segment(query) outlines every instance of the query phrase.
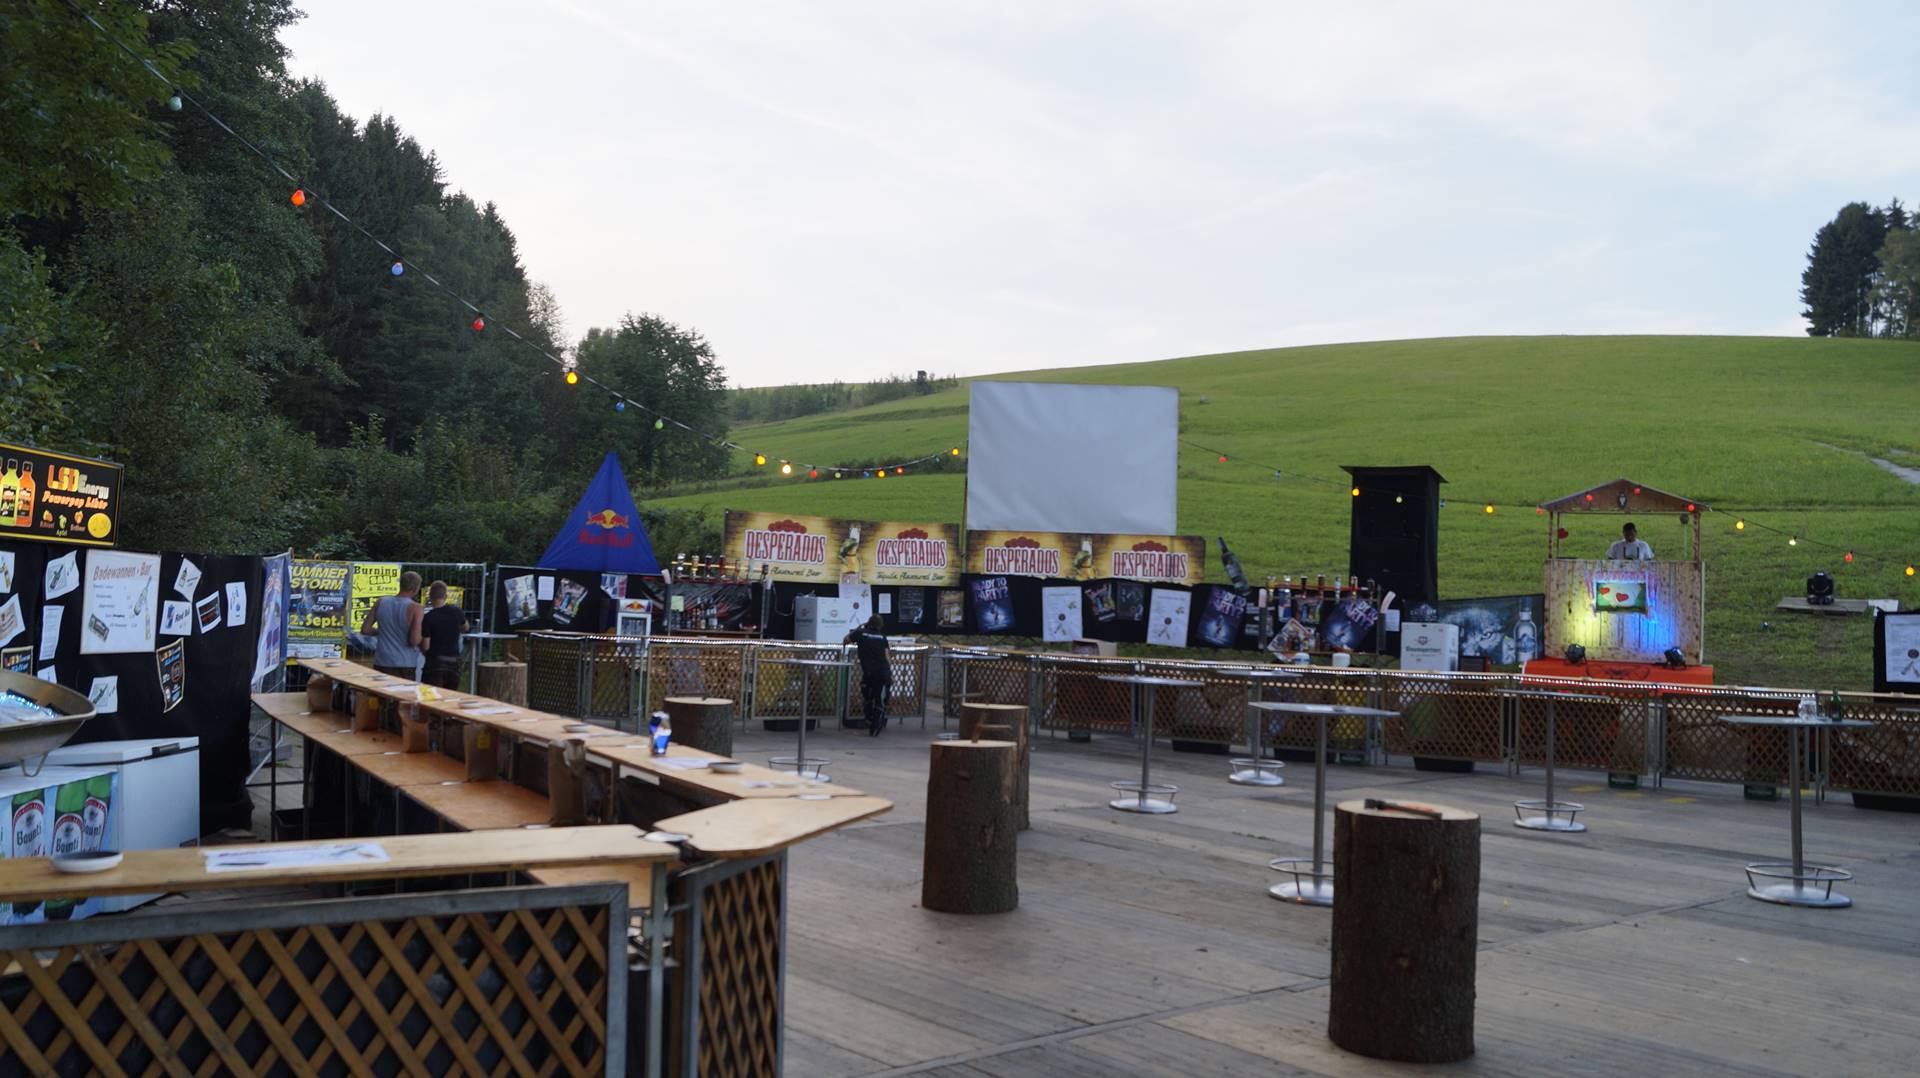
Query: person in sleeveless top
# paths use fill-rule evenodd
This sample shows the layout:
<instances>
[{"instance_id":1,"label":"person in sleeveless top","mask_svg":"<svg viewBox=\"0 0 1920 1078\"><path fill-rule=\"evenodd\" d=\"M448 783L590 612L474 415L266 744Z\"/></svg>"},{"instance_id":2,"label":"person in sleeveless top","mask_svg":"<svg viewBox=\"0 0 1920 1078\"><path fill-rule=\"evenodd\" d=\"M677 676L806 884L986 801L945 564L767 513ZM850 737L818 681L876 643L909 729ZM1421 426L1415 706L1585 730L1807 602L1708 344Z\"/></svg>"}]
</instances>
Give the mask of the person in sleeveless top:
<instances>
[{"instance_id":1,"label":"person in sleeveless top","mask_svg":"<svg viewBox=\"0 0 1920 1078\"><path fill-rule=\"evenodd\" d=\"M437 580L428 587L431 606L422 619L423 649L426 655L425 680L428 684L447 689L456 689L462 654L462 635L469 627L462 609L448 602L448 586L442 581Z\"/></svg>"},{"instance_id":2,"label":"person in sleeveless top","mask_svg":"<svg viewBox=\"0 0 1920 1078\"><path fill-rule=\"evenodd\" d=\"M413 678L421 656L423 609L415 599L421 586L421 576L410 569L401 575L399 594L380 598L369 610L359 631L376 639L374 666L383 673L409 679Z\"/></svg>"}]
</instances>

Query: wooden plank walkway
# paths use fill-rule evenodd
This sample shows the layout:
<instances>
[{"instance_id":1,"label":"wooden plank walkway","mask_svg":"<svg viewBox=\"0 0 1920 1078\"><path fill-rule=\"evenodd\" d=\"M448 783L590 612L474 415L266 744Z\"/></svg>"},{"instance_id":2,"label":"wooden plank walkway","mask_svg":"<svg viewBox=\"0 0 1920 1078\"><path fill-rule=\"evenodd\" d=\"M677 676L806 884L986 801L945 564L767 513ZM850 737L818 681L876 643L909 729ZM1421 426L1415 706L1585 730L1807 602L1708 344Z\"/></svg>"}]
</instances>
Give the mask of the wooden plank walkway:
<instances>
[{"instance_id":1,"label":"wooden plank walkway","mask_svg":"<svg viewBox=\"0 0 1920 1078\"><path fill-rule=\"evenodd\" d=\"M1406 1069L1341 1052L1325 1038L1330 913L1271 900L1269 858L1310 853L1311 764L1289 765L1287 787L1263 790L1226 783L1227 760L1155 750L1155 777L1181 785L1177 816L1140 816L1107 810L1108 780L1137 776L1137 747L1124 741L1035 741L1032 830L1021 835L1021 909L977 919L918 909L927 751L933 733L893 726L881 739L829 729L808 742L835 778L896 802L895 811L792 851L786 1046L788 1075L1074 1076L1299 1074L1368 1076ZM1609 791L1600 776L1562 772L1562 795L1589 805L1590 832L1570 837L1514 829L1512 800L1542 796L1536 772L1515 779L1486 766L1471 776L1391 768L1330 767L1330 800L1375 794L1442 802L1480 812L1484 823L1476 1057L1444 1071L1494 1075L1659 1073L1912 1074L1920 1039L1920 816L1856 810L1847 798L1805 808L1808 857L1854 869L1852 910L1795 910L1746 899L1743 862L1787 857L1787 803L1744 802L1738 788L1692 784L1636 791ZM751 731L735 742L740 759L791 752L791 736Z\"/></svg>"}]
</instances>

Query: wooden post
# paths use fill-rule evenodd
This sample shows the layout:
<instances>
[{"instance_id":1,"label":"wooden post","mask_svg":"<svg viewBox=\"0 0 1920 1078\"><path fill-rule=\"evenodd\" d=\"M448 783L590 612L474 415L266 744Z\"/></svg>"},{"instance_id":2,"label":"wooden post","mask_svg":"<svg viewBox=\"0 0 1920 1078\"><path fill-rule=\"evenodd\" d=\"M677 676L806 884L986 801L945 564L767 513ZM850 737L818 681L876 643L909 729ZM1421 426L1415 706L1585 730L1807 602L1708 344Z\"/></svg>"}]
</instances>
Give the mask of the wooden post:
<instances>
[{"instance_id":1,"label":"wooden post","mask_svg":"<svg viewBox=\"0 0 1920 1078\"><path fill-rule=\"evenodd\" d=\"M1026 707L1022 705L968 702L961 705L959 719L959 733L962 740L976 739L976 730L981 725L1010 727L1010 738L1017 746L1017 770L1014 793L1014 808L1017 830L1030 829L1029 793L1031 760Z\"/></svg>"},{"instance_id":2,"label":"wooden post","mask_svg":"<svg viewBox=\"0 0 1920 1078\"><path fill-rule=\"evenodd\" d=\"M664 704L673 732L673 742L725 756L732 756L734 700L722 698L682 696L665 698Z\"/></svg>"},{"instance_id":3,"label":"wooden post","mask_svg":"<svg viewBox=\"0 0 1920 1078\"><path fill-rule=\"evenodd\" d=\"M478 695L523 707L527 705L527 664L520 662L487 662L479 664L477 685Z\"/></svg>"},{"instance_id":4,"label":"wooden post","mask_svg":"<svg viewBox=\"0 0 1920 1078\"><path fill-rule=\"evenodd\" d=\"M1328 1036L1339 1047L1370 1057L1417 1063L1453 1062L1472 1056L1481 821L1475 813L1438 805L1419 805L1439 813L1438 819L1389 808L1367 808L1364 799L1337 804L1334 823L1334 876L1338 893L1333 909Z\"/></svg>"},{"instance_id":5,"label":"wooden post","mask_svg":"<svg viewBox=\"0 0 1920 1078\"><path fill-rule=\"evenodd\" d=\"M922 907L940 912L978 914L1009 912L1018 906L1017 837L1011 792L1017 764L1017 745L1010 741L955 741L932 743L928 788L928 807L924 849Z\"/></svg>"}]
</instances>

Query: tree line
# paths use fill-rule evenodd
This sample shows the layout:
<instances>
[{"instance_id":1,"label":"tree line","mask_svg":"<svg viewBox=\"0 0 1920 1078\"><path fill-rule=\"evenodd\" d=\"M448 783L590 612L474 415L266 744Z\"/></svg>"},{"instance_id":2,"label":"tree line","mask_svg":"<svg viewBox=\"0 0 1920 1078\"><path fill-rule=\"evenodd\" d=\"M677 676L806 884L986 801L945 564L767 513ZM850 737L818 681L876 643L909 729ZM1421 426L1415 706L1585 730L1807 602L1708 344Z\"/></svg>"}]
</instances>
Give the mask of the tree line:
<instances>
[{"instance_id":1,"label":"tree line","mask_svg":"<svg viewBox=\"0 0 1920 1078\"><path fill-rule=\"evenodd\" d=\"M958 386L961 380L956 377L930 377L922 370L915 379L899 375L862 383L833 383L734 388L728 391L729 415L736 422L769 422L849 409L927 394Z\"/></svg>"},{"instance_id":2,"label":"tree line","mask_svg":"<svg viewBox=\"0 0 1920 1078\"><path fill-rule=\"evenodd\" d=\"M359 122L343 113L321 82L290 77L279 33L299 16L290 0L79 2L105 28L314 191L486 311L492 328L476 329L467 310L312 200L294 207L289 182L59 0L12 0L0 13L0 375L0 439L109 458L126 466L121 537L128 546L218 552L296 551L325 556L423 560L523 560L538 556L607 450L617 450L641 491L726 472L728 451L591 389L567 384L560 368L499 330L504 324L639 401L714 436L729 430L725 372L705 337L655 314L637 314L569 340L553 295L529 277L498 208L448 186L438 160L386 115ZM643 512L660 547L711 550L718 522Z\"/></svg>"},{"instance_id":3,"label":"tree line","mask_svg":"<svg viewBox=\"0 0 1920 1078\"><path fill-rule=\"evenodd\" d=\"M1809 336L1848 337L1920 338L1920 219L1894 199L1886 207L1875 207L1863 202L1850 202L1816 232L1802 276L1801 298Z\"/></svg>"}]
</instances>

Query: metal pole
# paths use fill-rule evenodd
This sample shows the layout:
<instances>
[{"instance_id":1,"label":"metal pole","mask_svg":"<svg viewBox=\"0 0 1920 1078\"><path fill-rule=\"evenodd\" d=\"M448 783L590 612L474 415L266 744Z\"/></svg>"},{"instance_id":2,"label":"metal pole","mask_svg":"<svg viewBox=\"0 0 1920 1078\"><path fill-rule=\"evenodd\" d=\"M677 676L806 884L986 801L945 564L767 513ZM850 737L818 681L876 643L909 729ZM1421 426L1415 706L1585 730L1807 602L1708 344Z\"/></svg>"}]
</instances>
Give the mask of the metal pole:
<instances>
[{"instance_id":1,"label":"metal pole","mask_svg":"<svg viewBox=\"0 0 1920 1078\"><path fill-rule=\"evenodd\" d=\"M1801 878L1804 874L1802 844L1801 805L1801 768L1800 757L1803 729L1789 726L1789 767L1790 789L1791 853L1795 892L1801 890Z\"/></svg>"},{"instance_id":2,"label":"metal pole","mask_svg":"<svg viewBox=\"0 0 1920 1078\"><path fill-rule=\"evenodd\" d=\"M1317 717L1317 727L1315 761L1315 797L1313 851L1313 873L1317 893L1322 879L1322 866L1324 859L1324 829L1323 824L1325 779L1326 781L1327 715L1322 714Z\"/></svg>"},{"instance_id":3,"label":"metal pole","mask_svg":"<svg viewBox=\"0 0 1920 1078\"><path fill-rule=\"evenodd\" d=\"M1546 703L1546 750L1545 769L1546 791L1546 814L1549 821L1553 820L1554 802L1554 763L1556 744L1556 719L1555 702L1552 697L1548 697Z\"/></svg>"},{"instance_id":4,"label":"metal pole","mask_svg":"<svg viewBox=\"0 0 1920 1078\"><path fill-rule=\"evenodd\" d=\"M806 755L805 748L810 686L808 682L809 667L803 666L796 666L801 676L800 713L798 724L798 758L795 769L797 775L805 775Z\"/></svg>"},{"instance_id":5,"label":"metal pole","mask_svg":"<svg viewBox=\"0 0 1920 1078\"><path fill-rule=\"evenodd\" d=\"M1142 769L1141 788L1139 792L1139 803L1144 807L1148 799L1148 788L1150 781L1150 755L1151 751L1154 696L1155 687L1150 684L1143 686L1136 686L1136 703L1143 695L1146 709L1142 724Z\"/></svg>"}]
</instances>

